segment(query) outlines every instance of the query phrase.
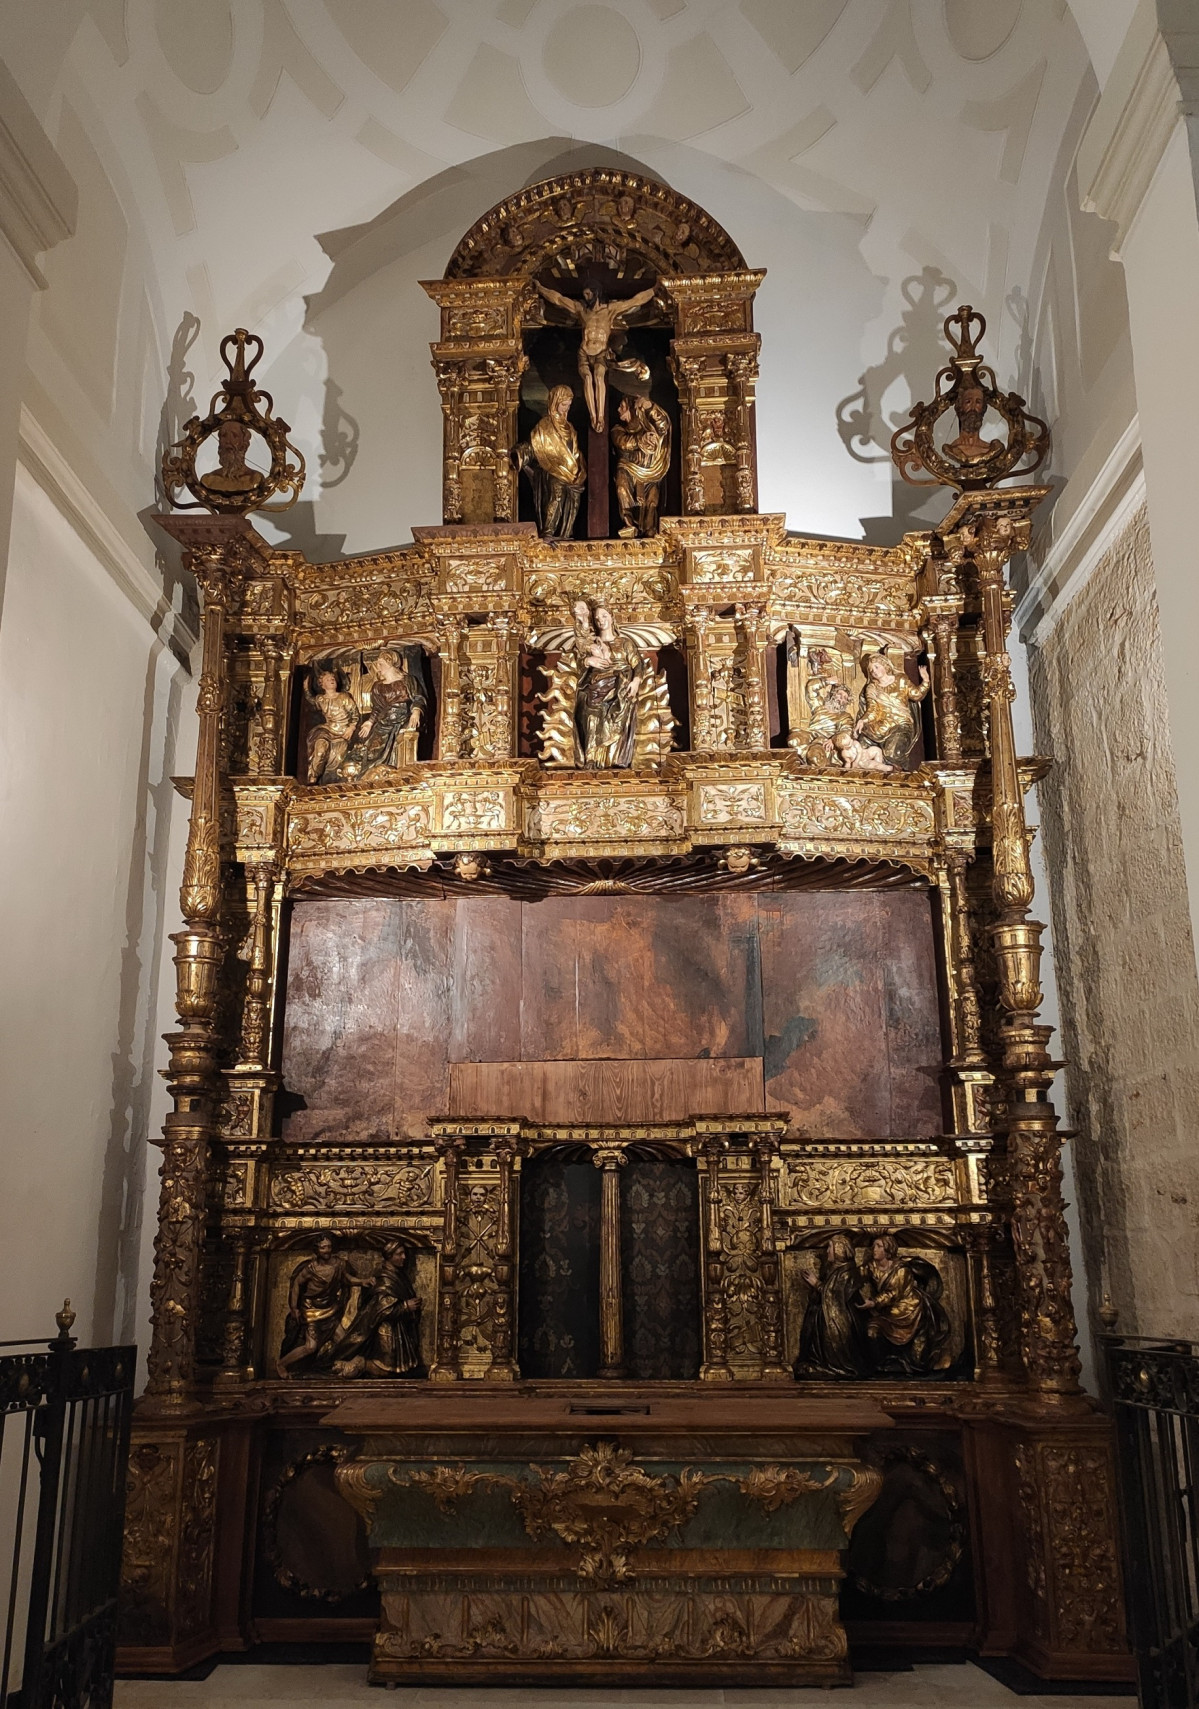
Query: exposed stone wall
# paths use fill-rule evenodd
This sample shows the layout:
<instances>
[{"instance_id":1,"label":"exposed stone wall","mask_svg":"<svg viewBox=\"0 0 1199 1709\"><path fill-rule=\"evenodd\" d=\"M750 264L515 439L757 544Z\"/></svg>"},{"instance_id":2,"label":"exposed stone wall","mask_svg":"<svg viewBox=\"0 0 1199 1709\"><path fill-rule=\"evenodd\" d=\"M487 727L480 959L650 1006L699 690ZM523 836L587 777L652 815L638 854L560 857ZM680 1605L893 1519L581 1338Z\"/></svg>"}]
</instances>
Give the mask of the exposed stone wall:
<instances>
[{"instance_id":1,"label":"exposed stone wall","mask_svg":"<svg viewBox=\"0 0 1199 1709\"><path fill-rule=\"evenodd\" d=\"M1109 1289L1126 1333L1199 1337L1199 1143L1199 983L1196 979L1148 524L1143 509L1107 554L1041 646L1030 649L1030 677L1039 751L1054 755L1054 768L1041 789L1042 828L1052 893L1053 924L1082 1225L1090 1298L1097 1303Z\"/></svg>"}]
</instances>

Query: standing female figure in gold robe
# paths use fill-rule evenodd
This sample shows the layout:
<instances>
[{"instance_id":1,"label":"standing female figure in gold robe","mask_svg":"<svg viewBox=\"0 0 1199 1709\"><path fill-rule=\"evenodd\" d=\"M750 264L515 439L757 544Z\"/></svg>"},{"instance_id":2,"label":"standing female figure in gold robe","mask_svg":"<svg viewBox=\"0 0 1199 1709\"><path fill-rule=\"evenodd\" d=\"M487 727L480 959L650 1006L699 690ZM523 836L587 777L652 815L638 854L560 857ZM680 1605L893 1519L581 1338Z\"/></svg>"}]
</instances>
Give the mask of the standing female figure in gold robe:
<instances>
[{"instance_id":1,"label":"standing female figure in gold robe","mask_svg":"<svg viewBox=\"0 0 1199 1709\"><path fill-rule=\"evenodd\" d=\"M518 467L529 479L540 534L546 539L568 539L573 531L581 497L586 485L586 465L579 449L576 430L567 418L575 395L568 385L552 387L548 395L546 412L534 426L527 441L518 445L514 454Z\"/></svg>"},{"instance_id":2,"label":"standing female figure in gold robe","mask_svg":"<svg viewBox=\"0 0 1199 1709\"><path fill-rule=\"evenodd\" d=\"M578 764L595 770L629 766L632 760L637 699L646 671L646 661L635 641L617 632L610 612L603 606L595 607L595 633L583 654L578 684L575 715Z\"/></svg>"}]
</instances>

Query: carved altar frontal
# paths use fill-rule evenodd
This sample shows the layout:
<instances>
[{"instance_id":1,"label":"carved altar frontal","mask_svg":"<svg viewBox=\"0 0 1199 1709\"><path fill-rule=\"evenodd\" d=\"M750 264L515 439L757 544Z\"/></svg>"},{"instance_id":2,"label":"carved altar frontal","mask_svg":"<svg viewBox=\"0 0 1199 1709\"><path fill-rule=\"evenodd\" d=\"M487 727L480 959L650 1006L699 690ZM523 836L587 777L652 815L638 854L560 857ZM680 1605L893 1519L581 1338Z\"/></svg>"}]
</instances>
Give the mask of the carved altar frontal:
<instances>
[{"instance_id":1,"label":"carved altar frontal","mask_svg":"<svg viewBox=\"0 0 1199 1709\"><path fill-rule=\"evenodd\" d=\"M227 382L164 462L166 484L206 513L161 515L204 596L200 727L183 886L148 1389L136 1423L126 1557L123 1665L152 1673L258 1640L373 1639L375 1679L846 1681L850 1639L1014 1654L1046 1678L1126 1678L1106 1424L1079 1388L1060 1164L1023 802L1046 763L1015 750L1005 569L1047 487L998 484L1040 464L1048 434L980 358L981 317L965 306L945 324L953 355L894 447L904 478L940 480L959 492L942 524L887 547L814 539L757 510L754 295L762 280L708 215L657 183L602 169L532 186L480 219L428 291L442 313L432 358L443 405L443 516L400 547L321 565L265 541L246 513L298 495L304 468L253 373L262 345L243 330L226 339Z\"/></svg>"}]
</instances>

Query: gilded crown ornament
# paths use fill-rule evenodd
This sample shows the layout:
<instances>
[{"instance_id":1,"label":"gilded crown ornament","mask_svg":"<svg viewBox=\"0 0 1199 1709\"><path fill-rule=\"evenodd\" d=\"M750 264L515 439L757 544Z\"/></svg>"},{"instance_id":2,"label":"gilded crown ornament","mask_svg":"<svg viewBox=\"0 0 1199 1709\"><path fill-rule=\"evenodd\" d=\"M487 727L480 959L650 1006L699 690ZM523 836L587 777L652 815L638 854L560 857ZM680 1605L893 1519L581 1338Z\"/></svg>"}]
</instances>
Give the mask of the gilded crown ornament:
<instances>
[{"instance_id":1,"label":"gilded crown ornament","mask_svg":"<svg viewBox=\"0 0 1199 1709\"><path fill-rule=\"evenodd\" d=\"M918 402L911 410L909 422L897 430L891 441L891 454L905 482L926 487L941 484L963 491L991 488L1014 473L1031 473L1043 463L1051 444L1048 424L1028 412L1020 395L999 390L993 369L981 358L977 347L986 330L986 319L970 305L962 305L944 321L944 333L955 354L936 377L933 403ZM985 439L980 432L985 418L992 409L1007 422L1007 439ZM958 435L938 445L935 432L938 421L951 409L956 413Z\"/></svg>"},{"instance_id":2,"label":"gilded crown ornament","mask_svg":"<svg viewBox=\"0 0 1199 1709\"><path fill-rule=\"evenodd\" d=\"M164 453L162 467L164 486L178 509L204 508L217 515L244 515L256 510L285 511L297 502L305 476L304 457L288 440L289 424L274 415L272 395L258 387L251 374L263 355L263 340L240 327L221 341L220 351L228 376L213 397L207 417L193 416L185 425L182 439ZM246 461L254 435L264 440L270 455L270 469L264 472ZM217 467L207 473L197 471L197 457L207 440L216 437ZM181 488L191 495L191 502L177 497ZM280 503L269 503L277 494L287 495Z\"/></svg>"}]
</instances>

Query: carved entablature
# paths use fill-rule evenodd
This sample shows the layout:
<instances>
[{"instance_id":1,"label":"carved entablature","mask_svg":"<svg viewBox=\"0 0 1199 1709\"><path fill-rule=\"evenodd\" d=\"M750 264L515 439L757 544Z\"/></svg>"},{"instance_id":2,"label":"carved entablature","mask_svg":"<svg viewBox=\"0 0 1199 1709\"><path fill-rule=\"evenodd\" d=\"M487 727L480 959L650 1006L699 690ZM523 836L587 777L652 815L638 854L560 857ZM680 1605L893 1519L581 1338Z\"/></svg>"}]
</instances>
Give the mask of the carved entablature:
<instances>
[{"instance_id":1,"label":"carved entablature","mask_svg":"<svg viewBox=\"0 0 1199 1709\"><path fill-rule=\"evenodd\" d=\"M973 729L968 708L930 683L946 596L928 570L929 536L911 534L893 549L793 536L776 514L667 518L652 539L544 541L527 522L417 528L413 545L329 565L307 565L300 553L262 551L227 623L232 644L225 756L235 799L222 814L222 845L249 867L269 864L292 886L329 874L430 869L467 853L536 861L687 857L737 846L791 858L895 863L932 878L952 855L972 855L979 823L988 834L986 780L976 783L979 749L960 739L953 763L935 758L948 712L963 738Z\"/></svg>"}]
</instances>

